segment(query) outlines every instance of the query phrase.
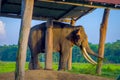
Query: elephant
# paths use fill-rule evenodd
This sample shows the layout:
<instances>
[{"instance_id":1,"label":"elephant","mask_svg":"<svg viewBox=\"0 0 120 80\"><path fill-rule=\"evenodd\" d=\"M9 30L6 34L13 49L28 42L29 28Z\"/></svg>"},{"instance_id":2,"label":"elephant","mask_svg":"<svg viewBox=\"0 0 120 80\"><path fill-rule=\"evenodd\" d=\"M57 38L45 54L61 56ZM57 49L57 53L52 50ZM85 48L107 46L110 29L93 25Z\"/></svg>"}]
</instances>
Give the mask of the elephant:
<instances>
[{"instance_id":1,"label":"elephant","mask_svg":"<svg viewBox=\"0 0 120 80\"><path fill-rule=\"evenodd\" d=\"M58 52L60 53L60 57L58 70L65 70L66 68L67 62L69 55L71 47L73 47L73 45L74 45L78 46L81 50L83 54L83 55L90 63L95 64L97 63L88 55L88 53L94 56L99 57L95 52L91 50L88 43L88 39L83 27L81 25L79 26L72 26L69 24L58 22L53 22L53 29L52 27L53 33L53 52ZM46 28L46 22L45 22L41 24L39 24L31 28L29 38L28 45L30 49L31 53L31 60L29 64L29 69L38 69L40 68L39 64L40 66L38 59L38 54L40 53L44 53L45 51L45 38L47 26Z\"/></svg>"}]
</instances>

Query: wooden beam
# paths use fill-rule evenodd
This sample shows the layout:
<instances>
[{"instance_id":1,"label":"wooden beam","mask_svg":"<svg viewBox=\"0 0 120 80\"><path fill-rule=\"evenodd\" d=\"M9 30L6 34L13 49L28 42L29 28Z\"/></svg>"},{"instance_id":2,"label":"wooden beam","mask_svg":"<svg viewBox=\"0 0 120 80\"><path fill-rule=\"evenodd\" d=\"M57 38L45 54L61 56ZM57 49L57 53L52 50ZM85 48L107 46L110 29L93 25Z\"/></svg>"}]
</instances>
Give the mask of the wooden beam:
<instances>
[{"instance_id":1,"label":"wooden beam","mask_svg":"<svg viewBox=\"0 0 120 80\"><path fill-rule=\"evenodd\" d=\"M22 0L22 11L21 9L22 13L22 18L20 32L18 46L17 58L16 63L15 78L15 80L24 80L25 70L24 71L26 59L26 54L27 48L28 38L30 30L32 17L33 10L34 0Z\"/></svg>"},{"instance_id":2,"label":"wooden beam","mask_svg":"<svg viewBox=\"0 0 120 80\"><path fill-rule=\"evenodd\" d=\"M53 33L52 29L53 27L53 23L52 19L48 19L46 26L47 28L46 33L45 46L46 59L44 60L46 60L45 63L45 69L47 70L51 70L52 68L52 61L53 47Z\"/></svg>"},{"instance_id":3,"label":"wooden beam","mask_svg":"<svg viewBox=\"0 0 120 80\"><path fill-rule=\"evenodd\" d=\"M70 70L72 69L72 49L71 47L68 59L68 62L67 69ZM75 21L72 17L70 25L71 24L73 26L75 26Z\"/></svg>"},{"instance_id":4,"label":"wooden beam","mask_svg":"<svg viewBox=\"0 0 120 80\"><path fill-rule=\"evenodd\" d=\"M90 9L85 12L83 12L85 13L81 15L77 18L74 20L76 21L85 15L88 15L86 14L93 12L91 11L95 10L95 8L92 8Z\"/></svg>"},{"instance_id":5,"label":"wooden beam","mask_svg":"<svg viewBox=\"0 0 120 80\"><path fill-rule=\"evenodd\" d=\"M92 8L102 8L115 9L120 9L120 5L116 5L112 6L106 5L103 4L99 5L96 3L92 4L94 3L90 4L91 3L87 4L89 3L82 3L78 2L80 3L76 2L77 3L73 2L75 3L71 2L60 1L50 0L39 0L37 1L48 2L62 4L71 5L78 6L82 6ZM117 7L116 8L116 6L117 6Z\"/></svg>"},{"instance_id":6,"label":"wooden beam","mask_svg":"<svg viewBox=\"0 0 120 80\"><path fill-rule=\"evenodd\" d=\"M102 57L104 57L104 45L106 38L107 27L108 23L108 19L110 10L109 9L105 9L104 12L103 18L100 30L100 35L99 46L98 55ZM99 76L101 73L101 71L103 60L104 59L98 58L98 63L96 71L96 72Z\"/></svg>"}]
</instances>

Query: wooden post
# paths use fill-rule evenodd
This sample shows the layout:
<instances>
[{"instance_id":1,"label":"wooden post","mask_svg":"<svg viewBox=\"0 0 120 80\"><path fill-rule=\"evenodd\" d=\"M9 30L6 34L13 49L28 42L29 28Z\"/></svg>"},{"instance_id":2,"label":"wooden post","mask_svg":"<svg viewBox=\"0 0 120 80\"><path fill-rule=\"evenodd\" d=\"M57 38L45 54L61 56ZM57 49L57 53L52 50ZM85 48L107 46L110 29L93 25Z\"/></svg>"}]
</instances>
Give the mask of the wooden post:
<instances>
[{"instance_id":1,"label":"wooden post","mask_svg":"<svg viewBox=\"0 0 120 80\"><path fill-rule=\"evenodd\" d=\"M23 12L22 16L21 25L19 38L18 47L17 57L16 64L15 79L16 80L24 80L25 71L24 70L26 59L26 53L27 49L28 39L29 34L31 25L32 15L33 10L34 0L22 0L22 14Z\"/></svg>"},{"instance_id":2,"label":"wooden post","mask_svg":"<svg viewBox=\"0 0 120 80\"><path fill-rule=\"evenodd\" d=\"M107 27L108 23L108 19L110 10L109 9L105 9L104 12L103 18L100 30L100 35L99 46L98 55L102 57L104 57L104 45L106 38ZM96 72L99 76L101 73L101 71L103 60L104 59L98 58L98 63L96 71Z\"/></svg>"},{"instance_id":3,"label":"wooden post","mask_svg":"<svg viewBox=\"0 0 120 80\"><path fill-rule=\"evenodd\" d=\"M47 28L46 33L45 46L46 57L45 61L46 59L45 64L45 69L50 70L52 69L52 61L53 47L53 32L52 27L53 29L53 23L52 19L48 19L46 26Z\"/></svg>"},{"instance_id":4,"label":"wooden post","mask_svg":"<svg viewBox=\"0 0 120 80\"><path fill-rule=\"evenodd\" d=\"M72 69L72 49L71 47L68 59L68 62L67 69L70 70ZM69 23L73 26L75 26L75 20L73 19L71 19L71 23Z\"/></svg>"},{"instance_id":5,"label":"wooden post","mask_svg":"<svg viewBox=\"0 0 120 80\"><path fill-rule=\"evenodd\" d=\"M77 22L73 19L72 18L70 24L73 26L75 26L75 22Z\"/></svg>"}]
</instances>

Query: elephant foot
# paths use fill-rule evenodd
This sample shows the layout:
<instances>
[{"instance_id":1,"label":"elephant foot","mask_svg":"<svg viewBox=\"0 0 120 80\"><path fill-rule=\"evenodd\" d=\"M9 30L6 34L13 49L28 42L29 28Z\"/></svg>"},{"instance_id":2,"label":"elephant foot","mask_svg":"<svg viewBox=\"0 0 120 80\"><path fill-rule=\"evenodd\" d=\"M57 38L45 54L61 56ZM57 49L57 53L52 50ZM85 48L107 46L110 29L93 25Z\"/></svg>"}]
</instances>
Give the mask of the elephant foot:
<instances>
[{"instance_id":1,"label":"elephant foot","mask_svg":"<svg viewBox=\"0 0 120 80\"><path fill-rule=\"evenodd\" d=\"M29 63L29 70L43 70L43 68L38 65L35 66L34 67L32 63Z\"/></svg>"},{"instance_id":2,"label":"elephant foot","mask_svg":"<svg viewBox=\"0 0 120 80\"><path fill-rule=\"evenodd\" d=\"M46 70L53 71L53 69L45 69L47 68L43 69Z\"/></svg>"},{"instance_id":3,"label":"elephant foot","mask_svg":"<svg viewBox=\"0 0 120 80\"><path fill-rule=\"evenodd\" d=\"M67 69L58 69L58 71L65 71Z\"/></svg>"},{"instance_id":4,"label":"elephant foot","mask_svg":"<svg viewBox=\"0 0 120 80\"><path fill-rule=\"evenodd\" d=\"M33 68L35 67L29 67L29 70L43 70L43 68L41 67Z\"/></svg>"}]
</instances>

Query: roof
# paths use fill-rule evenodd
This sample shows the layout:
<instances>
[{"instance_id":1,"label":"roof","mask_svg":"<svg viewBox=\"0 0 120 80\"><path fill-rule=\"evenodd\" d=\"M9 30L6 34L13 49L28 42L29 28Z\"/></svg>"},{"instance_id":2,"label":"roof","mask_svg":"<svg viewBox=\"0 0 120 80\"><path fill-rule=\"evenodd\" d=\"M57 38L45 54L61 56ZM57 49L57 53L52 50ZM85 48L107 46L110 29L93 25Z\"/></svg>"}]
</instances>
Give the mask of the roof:
<instances>
[{"instance_id":1,"label":"roof","mask_svg":"<svg viewBox=\"0 0 120 80\"><path fill-rule=\"evenodd\" d=\"M90 12L94 10L95 10L96 7L94 5L93 7L91 3L89 3L89 0L86 3L86 0L79 0L81 1L77 0L35 0L33 15L33 19L39 19L46 20L48 18L53 18L54 20L69 19L74 18L76 20ZM0 13L1 11L0 16L2 16L17 18L21 18L21 1L23 0L1 0L2 2L1 1ZM116 8L119 9L120 8L118 5ZM116 7L112 6L112 8L114 8ZM105 7L104 5L103 7ZM111 6L110 7L111 9Z\"/></svg>"}]
</instances>

